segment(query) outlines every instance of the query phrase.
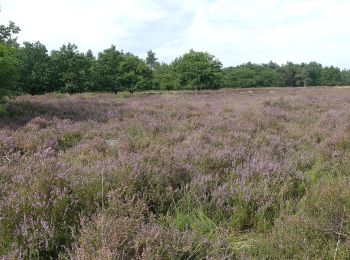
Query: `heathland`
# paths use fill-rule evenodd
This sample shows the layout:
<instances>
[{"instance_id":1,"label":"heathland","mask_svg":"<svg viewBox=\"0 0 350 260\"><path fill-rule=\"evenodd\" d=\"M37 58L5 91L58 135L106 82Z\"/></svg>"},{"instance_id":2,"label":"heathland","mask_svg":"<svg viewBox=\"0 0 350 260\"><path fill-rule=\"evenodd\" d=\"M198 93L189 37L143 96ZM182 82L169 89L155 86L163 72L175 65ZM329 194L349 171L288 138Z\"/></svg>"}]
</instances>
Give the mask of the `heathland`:
<instances>
[{"instance_id":1,"label":"heathland","mask_svg":"<svg viewBox=\"0 0 350 260\"><path fill-rule=\"evenodd\" d=\"M48 94L36 96L21 96L6 103L0 116L0 255L8 259L28 258L128 259L287 259L346 259L350 254L350 88L266 88L262 89L229 89L192 92L158 92L103 94Z\"/></svg>"}]
</instances>

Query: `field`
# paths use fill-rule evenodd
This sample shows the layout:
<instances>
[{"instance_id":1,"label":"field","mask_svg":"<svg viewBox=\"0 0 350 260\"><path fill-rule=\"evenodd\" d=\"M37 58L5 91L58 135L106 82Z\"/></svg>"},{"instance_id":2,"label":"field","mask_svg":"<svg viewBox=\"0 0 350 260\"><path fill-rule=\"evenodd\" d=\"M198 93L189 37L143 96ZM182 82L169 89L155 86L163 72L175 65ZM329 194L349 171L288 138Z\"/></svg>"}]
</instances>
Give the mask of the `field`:
<instances>
[{"instance_id":1,"label":"field","mask_svg":"<svg viewBox=\"0 0 350 260\"><path fill-rule=\"evenodd\" d=\"M277 89L250 89L186 92L95 94L24 96L8 102L0 116L0 255L8 259L28 258L95 259L346 259L350 253L350 88L281 88Z\"/></svg>"}]
</instances>

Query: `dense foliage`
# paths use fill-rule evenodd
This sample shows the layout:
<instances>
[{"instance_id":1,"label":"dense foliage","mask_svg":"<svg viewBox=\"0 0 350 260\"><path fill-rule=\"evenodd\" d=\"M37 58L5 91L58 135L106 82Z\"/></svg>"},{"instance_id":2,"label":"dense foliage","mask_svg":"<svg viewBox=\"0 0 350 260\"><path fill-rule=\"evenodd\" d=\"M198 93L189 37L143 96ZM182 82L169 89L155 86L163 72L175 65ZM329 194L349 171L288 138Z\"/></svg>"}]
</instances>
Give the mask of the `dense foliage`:
<instances>
[{"instance_id":1,"label":"dense foliage","mask_svg":"<svg viewBox=\"0 0 350 260\"><path fill-rule=\"evenodd\" d=\"M350 253L350 88L294 89L277 89L227 90L195 92L168 92L160 94L141 93L127 96L108 94L50 94L32 97L22 96L5 104L7 113L0 115L0 258L10 259L163 259L347 259Z\"/></svg>"},{"instance_id":2,"label":"dense foliage","mask_svg":"<svg viewBox=\"0 0 350 260\"><path fill-rule=\"evenodd\" d=\"M19 69L21 64L18 58L18 46L16 42L17 38L14 36L19 33L20 29L11 21L8 26L0 25L0 103L2 103L5 98L15 94L18 90Z\"/></svg>"},{"instance_id":3,"label":"dense foliage","mask_svg":"<svg viewBox=\"0 0 350 260\"><path fill-rule=\"evenodd\" d=\"M346 70L341 71L334 67L325 67L315 62L296 64L289 62L281 66L272 62L265 64L257 64L249 63L234 67L222 68L221 62L212 55L206 52L197 52L192 50L177 58L169 64L159 63L155 53L151 50L147 52L147 56L144 60L132 54L120 51L113 45L94 56L91 50L86 53L80 52L75 44L65 44L58 50L53 50L49 54L44 44L37 42L33 43L24 42L22 46L17 43L16 35L20 32L20 28L11 21L8 26L0 25L0 103L7 97L20 93L28 93L32 95L55 92L70 93L76 93L97 91L102 92L112 92L116 93L127 90L131 92L143 90L179 90L186 89L193 90L246 87L293 87L350 85L350 73Z\"/></svg>"},{"instance_id":4,"label":"dense foliage","mask_svg":"<svg viewBox=\"0 0 350 260\"><path fill-rule=\"evenodd\" d=\"M281 66L272 62L265 64L255 64L249 63L234 67L225 68L224 70L226 77L225 86L228 87L295 87L318 86L325 86L348 85L349 83L347 76L347 71L341 71L333 66L329 67L323 67L322 65L315 62L296 64L289 62Z\"/></svg>"},{"instance_id":5,"label":"dense foliage","mask_svg":"<svg viewBox=\"0 0 350 260\"><path fill-rule=\"evenodd\" d=\"M201 89L214 89L219 88L222 84L222 80L223 78L221 69L222 65L215 57L207 53L191 51L174 60L173 64L175 77L177 80L178 88Z\"/></svg>"},{"instance_id":6,"label":"dense foliage","mask_svg":"<svg viewBox=\"0 0 350 260\"><path fill-rule=\"evenodd\" d=\"M17 87L19 75L19 70L20 62L16 56L17 49L15 47L9 46L1 42L0 43L0 103L4 101L4 98L15 94L18 89Z\"/></svg>"},{"instance_id":7,"label":"dense foliage","mask_svg":"<svg viewBox=\"0 0 350 260\"><path fill-rule=\"evenodd\" d=\"M48 81L49 77L47 68L50 59L48 55L47 50L45 46L39 42L34 43L24 42L22 47L19 50L19 57L22 62L22 65L20 71L19 87L23 92L28 93L32 95L45 92L50 90L49 87L50 85Z\"/></svg>"},{"instance_id":8,"label":"dense foliage","mask_svg":"<svg viewBox=\"0 0 350 260\"><path fill-rule=\"evenodd\" d=\"M54 50L49 56L45 46L39 42L33 43L25 42L18 50L18 55L13 57L19 62L16 66L21 75L18 79L17 71L9 74L13 75L12 85L17 82L17 90L26 93L35 94L51 92L59 92L74 93L90 91L105 91L110 92L147 90L216 89L223 87L269 87L324 86L347 85L349 81L348 71L342 71L334 67L324 67L316 62L296 64L290 62L281 66L272 62L265 64L255 64L249 63L234 67L222 68L221 62L207 52L197 52L192 50L168 64L158 62L154 52L149 51L146 60L141 59L133 54L120 51L114 45L100 53L95 58L91 51L80 53L76 45L72 44L63 45L58 51Z\"/></svg>"}]
</instances>

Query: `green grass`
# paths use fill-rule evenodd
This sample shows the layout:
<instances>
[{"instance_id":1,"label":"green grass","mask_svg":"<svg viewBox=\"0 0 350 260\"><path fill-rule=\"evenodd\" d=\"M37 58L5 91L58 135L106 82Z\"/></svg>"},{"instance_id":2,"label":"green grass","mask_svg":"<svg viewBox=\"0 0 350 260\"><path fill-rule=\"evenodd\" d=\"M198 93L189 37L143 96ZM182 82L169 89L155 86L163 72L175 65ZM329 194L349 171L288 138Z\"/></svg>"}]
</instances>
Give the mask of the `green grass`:
<instances>
[{"instance_id":1,"label":"green grass","mask_svg":"<svg viewBox=\"0 0 350 260\"><path fill-rule=\"evenodd\" d=\"M0 104L0 117L1 115L6 113L6 109L4 105L2 104Z\"/></svg>"}]
</instances>

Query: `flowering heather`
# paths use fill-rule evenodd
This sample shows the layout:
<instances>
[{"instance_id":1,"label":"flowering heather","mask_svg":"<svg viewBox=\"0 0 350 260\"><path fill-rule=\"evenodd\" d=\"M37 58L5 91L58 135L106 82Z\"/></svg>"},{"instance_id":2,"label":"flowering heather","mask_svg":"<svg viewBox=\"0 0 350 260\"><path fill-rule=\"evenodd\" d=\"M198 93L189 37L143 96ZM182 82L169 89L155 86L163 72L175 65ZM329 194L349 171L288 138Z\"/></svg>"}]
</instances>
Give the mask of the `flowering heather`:
<instances>
[{"instance_id":1,"label":"flowering heather","mask_svg":"<svg viewBox=\"0 0 350 260\"><path fill-rule=\"evenodd\" d=\"M0 256L6 259L50 258L73 259L268 259L330 259L345 259L350 253L350 88L286 88L279 89L221 90L216 91L144 93L125 96L109 94L89 94L71 95L53 94L33 97L23 96L6 104L6 112L0 115Z\"/></svg>"}]
</instances>

